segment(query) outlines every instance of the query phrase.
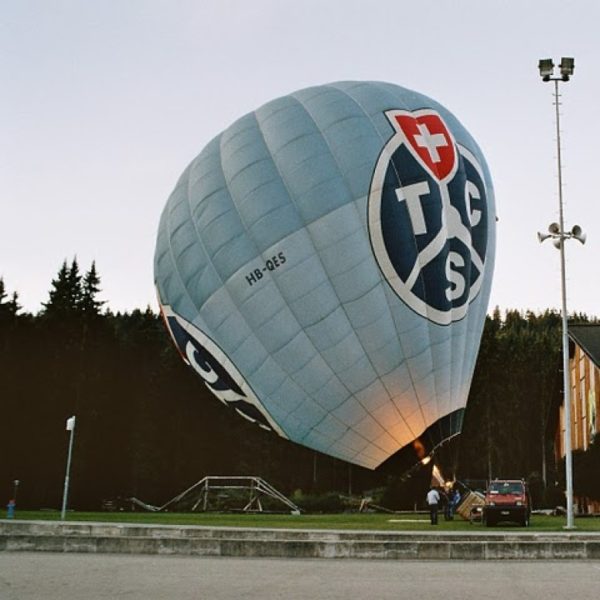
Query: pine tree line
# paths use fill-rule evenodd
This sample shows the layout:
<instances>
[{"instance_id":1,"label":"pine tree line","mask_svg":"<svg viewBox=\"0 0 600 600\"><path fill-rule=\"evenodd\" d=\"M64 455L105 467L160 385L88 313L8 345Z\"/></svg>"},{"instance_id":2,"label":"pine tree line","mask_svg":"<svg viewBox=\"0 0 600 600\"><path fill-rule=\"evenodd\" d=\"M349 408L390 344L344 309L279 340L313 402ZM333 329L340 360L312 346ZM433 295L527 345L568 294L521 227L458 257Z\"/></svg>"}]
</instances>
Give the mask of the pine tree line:
<instances>
[{"instance_id":1,"label":"pine tree line","mask_svg":"<svg viewBox=\"0 0 600 600\"><path fill-rule=\"evenodd\" d=\"M20 479L19 504L22 508L59 507L69 437L63 426L70 415L78 415L73 463L71 505L79 509L100 509L103 500L134 496L159 505L206 475L253 475L262 476L285 493L359 492L377 487L382 488L389 508L412 507L430 481L425 469L407 482L398 474L371 472L322 455L267 433L223 407L178 356L158 316L149 308L113 314L101 299L101 279L94 263L83 274L76 258L61 265L40 312L34 315L22 312L16 291L10 295L0 277L0 392L2 415L0 422L0 483L8 500L13 480ZM529 477L539 505L545 490L553 490L561 468L555 464L553 442L562 383L560 368L560 315L552 310L539 314L495 310L486 322L462 434L437 454L444 472L462 479L487 479L493 477Z\"/></svg>"},{"instance_id":2,"label":"pine tree line","mask_svg":"<svg viewBox=\"0 0 600 600\"><path fill-rule=\"evenodd\" d=\"M150 503L161 504L206 475L260 475L288 494L299 488L306 492L359 489L381 484L386 478L316 453L264 431L223 407L194 373L181 361L158 315L149 308L116 314L104 308L105 302L100 299L101 281L94 263L83 275L76 259L62 263L40 312L34 315L21 312L17 293L9 297L0 278L0 362L3 366L0 384L3 416L0 422L0 480L8 500L14 479L19 479L19 507L59 507L69 438L64 425L70 415L77 415L71 484L71 506L81 509L99 509L103 500L135 496Z\"/></svg>"}]
</instances>

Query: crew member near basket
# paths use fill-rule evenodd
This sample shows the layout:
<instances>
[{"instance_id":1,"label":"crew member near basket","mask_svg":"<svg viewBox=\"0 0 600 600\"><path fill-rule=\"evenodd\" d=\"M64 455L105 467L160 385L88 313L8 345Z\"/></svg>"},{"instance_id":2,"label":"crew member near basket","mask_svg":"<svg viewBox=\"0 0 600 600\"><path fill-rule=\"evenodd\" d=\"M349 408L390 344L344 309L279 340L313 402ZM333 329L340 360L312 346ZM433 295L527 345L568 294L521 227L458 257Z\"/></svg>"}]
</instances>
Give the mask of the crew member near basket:
<instances>
[{"instance_id":1,"label":"crew member near basket","mask_svg":"<svg viewBox=\"0 0 600 600\"><path fill-rule=\"evenodd\" d=\"M440 495L437 489L432 486L426 497L426 501L429 508L430 514L431 525L438 525L438 511L440 500Z\"/></svg>"}]
</instances>

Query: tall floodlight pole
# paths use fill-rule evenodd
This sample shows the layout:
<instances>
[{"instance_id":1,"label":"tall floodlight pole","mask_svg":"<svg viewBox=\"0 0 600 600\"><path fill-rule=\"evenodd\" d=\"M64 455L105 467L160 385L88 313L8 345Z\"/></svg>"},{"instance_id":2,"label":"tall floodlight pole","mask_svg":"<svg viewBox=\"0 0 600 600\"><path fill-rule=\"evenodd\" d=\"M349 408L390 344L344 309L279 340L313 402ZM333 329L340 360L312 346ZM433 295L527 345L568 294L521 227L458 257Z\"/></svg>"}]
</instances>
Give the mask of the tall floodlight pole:
<instances>
[{"instance_id":1,"label":"tall floodlight pole","mask_svg":"<svg viewBox=\"0 0 600 600\"><path fill-rule=\"evenodd\" d=\"M75 427L77 417L73 416L66 420L66 430L70 432L67 461L65 480L64 485L61 515L61 520L65 520L67 505L69 487L70 473Z\"/></svg>"},{"instance_id":2,"label":"tall floodlight pole","mask_svg":"<svg viewBox=\"0 0 600 600\"><path fill-rule=\"evenodd\" d=\"M541 243L546 239L553 238L555 247L560 250L561 288L563 381L565 431L564 436L567 513L567 529L574 529L573 492L572 449L571 424L571 388L570 375L566 289L565 258L565 239L574 238L584 244L586 237L579 226L575 225L570 232L565 231L564 224L560 124L559 97L559 81L568 82L574 70L574 59L563 57L559 66L560 70L560 76L554 77L554 62L550 59L543 59L539 61L539 71L544 82L553 81L554 85L554 95L557 149L558 186L559 206L559 223L552 223L548 229L548 233L538 233L538 238Z\"/></svg>"}]
</instances>

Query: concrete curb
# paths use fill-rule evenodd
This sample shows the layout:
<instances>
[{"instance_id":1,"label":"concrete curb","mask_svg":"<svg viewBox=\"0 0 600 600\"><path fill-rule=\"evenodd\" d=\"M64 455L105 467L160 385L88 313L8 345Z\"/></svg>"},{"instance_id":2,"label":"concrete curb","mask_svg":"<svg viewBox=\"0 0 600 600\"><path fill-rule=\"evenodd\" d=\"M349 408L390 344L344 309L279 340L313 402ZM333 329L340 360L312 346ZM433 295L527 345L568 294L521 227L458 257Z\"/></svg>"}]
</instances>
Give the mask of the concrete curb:
<instances>
[{"instance_id":1,"label":"concrete curb","mask_svg":"<svg viewBox=\"0 0 600 600\"><path fill-rule=\"evenodd\" d=\"M35 551L50 552L107 553L240 557L319 558L450 560L561 559L600 559L600 534L580 532L557 533L503 532L415 532L341 531L298 529L216 528L196 526L149 526L143 525L69 522L0 520L0 551L11 552Z\"/></svg>"}]
</instances>

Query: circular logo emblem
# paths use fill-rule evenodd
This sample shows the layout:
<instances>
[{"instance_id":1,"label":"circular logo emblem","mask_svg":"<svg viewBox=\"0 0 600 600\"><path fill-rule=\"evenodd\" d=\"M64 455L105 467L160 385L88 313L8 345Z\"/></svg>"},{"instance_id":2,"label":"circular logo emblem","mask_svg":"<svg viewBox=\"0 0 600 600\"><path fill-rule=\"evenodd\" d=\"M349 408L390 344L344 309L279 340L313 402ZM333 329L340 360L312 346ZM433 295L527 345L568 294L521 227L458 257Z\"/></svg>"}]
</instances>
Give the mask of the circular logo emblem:
<instances>
[{"instance_id":1,"label":"circular logo emblem","mask_svg":"<svg viewBox=\"0 0 600 600\"><path fill-rule=\"evenodd\" d=\"M488 234L487 191L482 168L477 159L469 150L456 144L452 134L439 114L430 108L415 111L391 110L385 113L394 130L393 135L382 150L374 171L369 194L368 219L372 248L382 273L396 294L415 312L433 322L443 325L462 319L480 290L483 279Z\"/></svg>"}]
</instances>

